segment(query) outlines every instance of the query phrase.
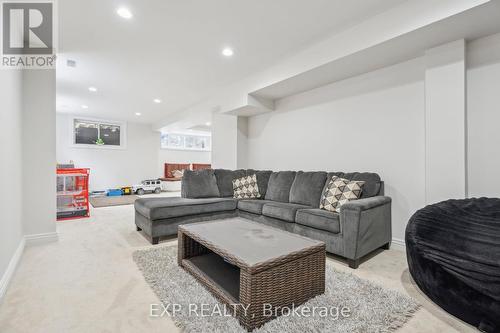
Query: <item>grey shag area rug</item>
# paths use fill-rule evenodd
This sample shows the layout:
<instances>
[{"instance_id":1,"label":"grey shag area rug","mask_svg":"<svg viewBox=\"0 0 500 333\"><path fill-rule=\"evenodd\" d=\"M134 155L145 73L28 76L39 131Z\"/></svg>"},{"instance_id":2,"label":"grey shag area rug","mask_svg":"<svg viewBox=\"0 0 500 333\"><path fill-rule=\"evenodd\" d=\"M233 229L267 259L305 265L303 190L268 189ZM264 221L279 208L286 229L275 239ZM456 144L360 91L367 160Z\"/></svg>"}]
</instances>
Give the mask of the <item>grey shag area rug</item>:
<instances>
[{"instance_id":1,"label":"grey shag area rug","mask_svg":"<svg viewBox=\"0 0 500 333\"><path fill-rule=\"evenodd\" d=\"M326 289L325 294L318 296L302 305L310 308L317 307L324 307L340 309L345 307L350 309L350 317L336 316L284 316L276 318L255 331L260 333L269 332L279 333L284 332L393 332L405 324L419 308L419 304L413 299L398 292L386 289L348 273L341 272L333 268L333 265L327 262L326 269ZM189 312L189 304L209 304L213 307L223 307L212 295L189 274L177 265L177 247L165 246L151 249L134 251L133 257L148 283L166 308L170 304L179 304L181 309L177 314L169 316L175 324L186 332L246 332L234 317L217 315L213 316L203 316L195 315Z\"/></svg>"}]
</instances>

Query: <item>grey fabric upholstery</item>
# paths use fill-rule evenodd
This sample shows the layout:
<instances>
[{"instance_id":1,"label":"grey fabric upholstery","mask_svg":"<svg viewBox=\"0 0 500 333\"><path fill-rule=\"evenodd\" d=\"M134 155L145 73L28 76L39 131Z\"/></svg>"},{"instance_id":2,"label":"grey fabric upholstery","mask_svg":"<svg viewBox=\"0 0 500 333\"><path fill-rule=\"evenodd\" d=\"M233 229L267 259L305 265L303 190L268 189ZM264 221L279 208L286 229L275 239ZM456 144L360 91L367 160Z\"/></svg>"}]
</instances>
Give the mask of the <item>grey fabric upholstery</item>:
<instances>
[{"instance_id":1,"label":"grey fabric upholstery","mask_svg":"<svg viewBox=\"0 0 500 333\"><path fill-rule=\"evenodd\" d=\"M260 195L261 193L261 198L265 198L267 190L270 177L272 173L272 171L260 171L251 169L247 169L249 170L246 170L246 175L249 176L253 174L256 174L257 179L257 183L259 190Z\"/></svg>"},{"instance_id":2,"label":"grey fabric upholstery","mask_svg":"<svg viewBox=\"0 0 500 333\"><path fill-rule=\"evenodd\" d=\"M366 172L362 173L358 172L349 173L337 172L330 172L327 176L325 187L334 175L338 177L344 178L349 180L358 181L364 181L365 183L361 194L361 198L367 198L379 195L383 195L382 184L381 180L379 175L375 173L370 173Z\"/></svg>"},{"instance_id":3,"label":"grey fabric upholstery","mask_svg":"<svg viewBox=\"0 0 500 333\"><path fill-rule=\"evenodd\" d=\"M217 180L215 176L214 170L210 169L206 169L204 170L185 170L182 180L181 187L181 196L185 198L202 198L219 197L220 195L219 189L217 185Z\"/></svg>"},{"instance_id":4,"label":"grey fabric upholstery","mask_svg":"<svg viewBox=\"0 0 500 333\"><path fill-rule=\"evenodd\" d=\"M280 172L273 172L270 176L267 191L265 197L266 200L270 200L280 202L289 202L289 198L290 192L291 187L295 178L296 172L294 171L282 171Z\"/></svg>"},{"instance_id":5,"label":"grey fabric upholstery","mask_svg":"<svg viewBox=\"0 0 500 333\"><path fill-rule=\"evenodd\" d=\"M344 174L345 178L350 180L357 181L363 181L365 182L361 196L361 198L367 198L379 195L380 190L381 186L380 182L381 182L379 175L375 173L371 173L363 172L364 173L357 172L352 173L348 173Z\"/></svg>"},{"instance_id":6,"label":"grey fabric upholstery","mask_svg":"<svg viewBox=\"0 0 500 333\"><path fill-rule=\"evenodd\" d=\"M327 176L327 172L305 172L299 171L296 175L290 191L289 202L298 204L307 205L313 207L319 207L320 200Z\"/></svg>"},{"instance_id":7,"label":"grey fabric upholstery","mask_svg":"<svg viewBox=\"0 0 500 333\"><path fill-rule=\"evenodd\" d=\"M310 208L309 206L296 204L276 202L267 203L263 206L262 213L263 215L283 220L291 223L295 222L295 218L297 210L301 209Z\"/></svg>"},{"instance_id":8,"label":"grey fabric upholstery","mask_svg":"<svg viewBox=\"0 0 500 333\"><path fill-rule=\"evenodd\" d=\"M247 174L245 170L237 170L215 169L214 171L219 191L221 197L233 197L233 180L239 178L243 177Z\"/></svg>"},{"instance_id":9,"label":"grey fabric upholstery","mask_svg":"<svg viewBox=\"0 0 500 333\"><path fill-rule=\"evenodd\" d=\"M235 210L230 211L224 211L185 216L156 220L151 220L136 212L135 215L135 223L144 233L150 237L160 237L177 235L177 229L179 225L214 220L219 219L230 218L238 216L238 212Z\"/></svg>"},{"instance_id":10,"label":"grey fabric upholstery","mask_svg":"<svg viewBox=\"0 0 500 333\"><path fill-rule=\"evenodd\" d=\"M361 198L367 198L379 195L381 187L381 180L379 175L375 173L369 173L366 172L362 173L355 173L351 176L350 180L361 181L365 181L365 182L361 196Z\"/></svg>"},{"instance_id":11,"label":"grey fabric upholstery","mask_svg":"<svg viewBox=\"0 0 500 333\"><path fill-rule=\"evenodd\" d=\"M322 230L334 233L340 233L340 221L338 213L331 212L321 209L301 209L297 211L296 216L295 222L299 224L320 230Z\"/></svg>"},{"instance_id":12,"label":"grey fabric upholstery","mask_svg":"<svg viewBox=\"0 0 500 333\"><path fill-rule=\"evenodd\" d=\"M391 202L391 198L383 196L379 196L375 197L350 201L341 206L341 211L344 210L350 210L363 211L385 205Z\"/></svg>"},{"instance_id":13,"label":"grey fabric upholstery","mask_svg":"<svg viewBox=\"0 0 500 333\"><path fill-rule=\"evenodd\" d=\"M264 205L267 203L271 203L273 201L263 200L240 200L238 203L238 209L252 213L257 214L262 214L262 210Z\"/></svg>"},{"instance_id":14,"label":"grey fabric upholstery","mask_svg":"<svg viewBox=\"0 0 500 333\"><path fill-rule=\"evenodd\" d=\"M329 173L321 185L322 172L313 173L288 171L271 173L267 171L241 170L234 171L220 170L186 171L182 194L186 198L158 198L138 199L135 204L136 216L135 220L137 227L150 237L157 237L177 234L177 228L180 224L193 223L237 216L249 219L291 232L325 242L327 251L353 260L357 260L372 251L391 242L391 198L383 196L384 186L378 175L370 173ZM361 199L349 202L342 206L339 214L318 209L319 201L315 196L321 196L326 185L333 175L352 180L362 180L367 182ZM265 200L237 200L232 198L232 179L253 174L257 175L259 191L266 189ZM211 198L192 199L187 197L211 196ZM309 203L307 205L297 203Z\"/></svg>"},{"instance_id":15,"label":"grey fabric upholstery","mask_svg":"<svg viewBox=\"0 0 500 333\"><path fill-rule=\"evenodd\" d=\"M291 231L298 234L318 240L325 242L327 252L335 254L341 256L345 257L344 252L344 239L342 233L332 233L314 228L295 223L296 224L292 224L293 227ZM352 257L348 259L353 259Z\"/></svg>"},{"instance_id":16,"label":"grey fabric upholstery","mask_svg":"<svg viewBox=\"0 0 500 333\"><path fill-rule=\"evenodd\" d=\"M136 200L134 205L137 212L142 215L152 220L164 219L176 217L223 211L235 210L237 206L237 200L230 198L212 198L196 199L171 197L172 198L144 198Z\"/></svg>"},{"instance_id":17,"label":"grey fabric upholstery","mask_svg":"<svg viewBox=\"0 0 500 333\"><path fill-rule=\"evenodd\" d=\"M391 198L383 196L355 200L344 204L340 209L340 215L341 229L344 240L344 256L353 259L361 258L363 256L385 244L390 243L392 238L391 223Z\"/></svg>"},{"instance_id":18,"label":"grey fabric upholstery","mask_svg":"<svg viewBox=\"0 0 500 333\"><path fill-rule=\"evenodd\" d=\"M292 223L284 221L280 219L269 217L264 215L254 214L252 213L239 210L238 212L238 216L243 218L250 219L250 220L262 223L266 225L290 232L294 232L293 230L295 223Z\"/></svg>"}]
</instances>

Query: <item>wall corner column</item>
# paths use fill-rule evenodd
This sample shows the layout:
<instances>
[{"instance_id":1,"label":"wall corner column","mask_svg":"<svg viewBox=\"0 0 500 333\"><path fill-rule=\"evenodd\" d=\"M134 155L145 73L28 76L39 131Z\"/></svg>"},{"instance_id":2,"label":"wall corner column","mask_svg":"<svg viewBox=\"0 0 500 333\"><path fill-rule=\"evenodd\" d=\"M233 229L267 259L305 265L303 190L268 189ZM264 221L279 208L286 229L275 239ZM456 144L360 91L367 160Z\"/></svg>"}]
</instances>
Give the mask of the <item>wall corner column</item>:
<instances>
[{"instance_id":1,"label":"wall corner column","mask_svg":"<svg viewBox=\"0 0 500 333\"><path fill-rule=\"evenodd\" d=\"M453 198L465 198L466 194L466 83L466 67L465 56L466 44L464 40L457 40L426 51L425 56L426 64L425 81L425 173L426 204L430 204Z\"/></svg>"}]
</instances>

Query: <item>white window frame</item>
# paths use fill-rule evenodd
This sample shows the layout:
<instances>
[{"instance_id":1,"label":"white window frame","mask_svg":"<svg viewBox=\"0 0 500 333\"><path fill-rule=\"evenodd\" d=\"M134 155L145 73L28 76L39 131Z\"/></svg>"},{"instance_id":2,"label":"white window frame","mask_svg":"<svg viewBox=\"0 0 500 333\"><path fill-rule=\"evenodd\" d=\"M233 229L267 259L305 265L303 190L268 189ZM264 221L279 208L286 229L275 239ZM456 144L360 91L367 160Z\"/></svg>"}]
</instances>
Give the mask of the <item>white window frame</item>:
<instances>
[{"instance_id":1,"label":"white window frame","mask_svg":"<svg viewBox=\"0 0 500 333\"><path fill-rule=\"evenodd\" d=\"M127 148L127 123L122 121L110 120L106 119L85 117L71 116L69 125L70 131L70 146L73 148L96 149L102 149L123 150ZM85 121L97 123L100 125L102 124L107 125L113 125L120 126L120 146L108 145L86 144L76 144L75 130L74 126L75 120Z\"/></svg>"},{"instance_id":2,"label":"white window frame","mask_svg":"<svg viewBox=\"0 0 500 333\"><path fill-rule=\"evenodd\" d=\"M169 133L162 133L160 136L160 148L163 150L184 151L192 151L207 152L211 152L212 150L212 136L210 135L206 135L194 133L183 133L171 132ZM206 137L210 138L210 147L205 149L193 148L189 148L185 147L186 138L186 137L190 137L188 136L197 137ZM175 135L183 136L184 146L184 147L163 147L162 144L162 137L164 134Z\"/></svg>"}]
</instances>

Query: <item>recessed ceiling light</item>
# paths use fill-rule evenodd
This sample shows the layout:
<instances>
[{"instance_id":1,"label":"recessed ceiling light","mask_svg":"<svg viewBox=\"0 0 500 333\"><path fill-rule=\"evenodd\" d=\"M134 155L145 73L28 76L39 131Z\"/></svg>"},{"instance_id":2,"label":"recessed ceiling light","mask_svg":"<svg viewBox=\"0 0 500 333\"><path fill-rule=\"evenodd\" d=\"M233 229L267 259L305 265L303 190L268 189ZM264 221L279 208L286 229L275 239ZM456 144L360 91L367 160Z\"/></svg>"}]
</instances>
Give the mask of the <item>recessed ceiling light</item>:
<instances>
[{"instance_id":1,"label":"recessed ceiling light","mask_svg":"<svg viewBox=\"0 0 500 333\"><path fill-rule=\"evenodd\" d=\"M222 54L227 57L231 57L234 53L233 49L229 48L225 48L222 50Z\"/></svg>"},{"instance_id":2,"label":"recessed ceiling light","mask_svg":"<svg viewBox=\"0 0 500 333\"><path fill-rule=\"evenodd\" d=\"M117 14L121 17L127 19L129 19L133 17L132 13L131 12L128 8L122 7L121 7L117 10Z\"/></svg>"},{"instance_id":3,"label":"recessed ceiling light","mask_svg":"<svg viewBox=\"0 0 500 333\"><path fill-rule=\"evenodd\" d=\"M155 104L156 103L158 104L162 103L162 100L157 98L153 100Z\"/></svg>"},{"instance_id":4,"label":"recessed ceiling light","mask_svg":"<svg viewBox=\"0 0 500 333\"><path fill-rule=\"evenodd\" d=\"M211 122L207 122L206 125L207 126L211 126Z\"/></svg>"},{"instance_id":5,"label":"recessed ceiling light","mask_svg":"<svg viewBox=\"0 0 500 333\"><path fill-rule=\"evenodd\" d=\"M87 109L90 108L86 105L81 105L82 109Z\"/></svg>"},{"instance_id":6,"label":"recessed ceiling light","mask_svg":"<svg viewBox=\"0 0 500 333\"><path fill-rule=\"evenodd\" d=\"M143 114L139 112L136 112L135 114L136 116L140 116Z\"/></svg>"},{"instance_id":7,"label":"recessed ceiling light","mask_svg":"<svg viewBox=\"0 0 500 333\"><path fill-rule=\"evenodd\" d=\"M91 92L97 92L97 88L92 86L87 89Z\"/></svg>"}]
</instances>

